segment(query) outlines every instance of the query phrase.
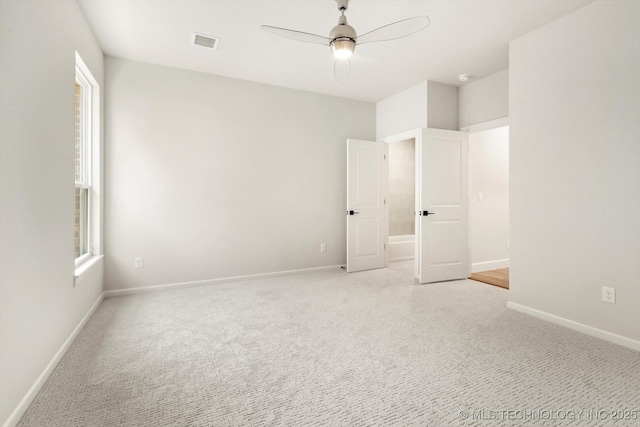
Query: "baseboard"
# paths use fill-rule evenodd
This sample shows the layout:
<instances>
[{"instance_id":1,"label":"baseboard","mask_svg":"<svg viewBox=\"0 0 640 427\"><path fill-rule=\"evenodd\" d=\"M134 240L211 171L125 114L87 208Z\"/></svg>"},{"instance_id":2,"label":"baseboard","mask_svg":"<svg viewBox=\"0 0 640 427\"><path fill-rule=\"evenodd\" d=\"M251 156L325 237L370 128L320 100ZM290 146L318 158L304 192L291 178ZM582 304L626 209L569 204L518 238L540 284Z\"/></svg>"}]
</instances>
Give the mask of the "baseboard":
<instances>
[{"instance_id":1,"label":"baseboard","mask_svg":"<svg viewBox=\"0 0 640 427\"><path fill-rule=\"evenodd\" d=\"M102 292L97 299L66 340L56 353L40 375L14 410L10 415L3 425L3 427L14 427L20 420L23 415L51 374L75 339L102 301L104 297Z\"/></svg>"},{"instance_id":2,"label":"baseboard","mask_svg":"<svg viewBox=\"0 0 640 427\"><path fill-rule=\"evenodd\" d=\"M413 256L405 256L407 257L402 257L390 258L389 261L390 263L397 262L411 261L415 259L415 257Z\"/></svg>"},{"instance_id":3,"label":"baseboard","mask_svg":"<svg viewBox=\"0 0 640 427\"><path fill-rule=\"evenodd\" d=\"M312 268L265 273L251 275L237 276L222 278L166 284L158 285L154 285L135 288L103 291L105 298L138 294L179 288L194 287L237 282L286 276L337 269L341 268L343 265L334 265L332 266L318 267Z\"/></svg>"},{"instance_id":4,"label":"baseboard","mask_svg":"<svg viewBox=\"0 0 640 427\"><path fill-rule=\"evenodd\" d=\"M471 273L475 273L479 272L492 270L505 268L509 268L509 259L498 260L485 262L473 263L471 266Z\"/></svg>"},{"instance_id":5,"label":"baseboard","mask_svg":"<svg viewBox=\"0 0 640 427\"><path fill-rule=\"evenodd\" d=\"M569 328L588 335L629 348L633 350L640 351L640 341L632 339L609 332L567 319L545 312L525 306L509 301L506 307L558 325Z\"/></svg>"}]
</instances>

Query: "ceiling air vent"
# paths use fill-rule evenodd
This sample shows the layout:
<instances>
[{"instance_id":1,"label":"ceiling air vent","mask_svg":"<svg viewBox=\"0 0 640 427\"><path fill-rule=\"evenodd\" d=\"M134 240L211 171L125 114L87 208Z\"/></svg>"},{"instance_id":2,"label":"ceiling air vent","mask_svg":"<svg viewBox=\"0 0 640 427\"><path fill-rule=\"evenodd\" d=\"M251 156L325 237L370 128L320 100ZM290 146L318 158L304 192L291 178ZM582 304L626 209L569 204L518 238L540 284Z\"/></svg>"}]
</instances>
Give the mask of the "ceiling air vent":
<instances>
[{"instance_id":1,"label":"ceiling air vent","mask_svg":"<svg viewBox=\"0 0 640 427\"><path fill-rule=\"evenodd\" d=\"M220 39L213 37L196 33L193 33L193 44L207 48L210 48L216 50L219 43Z\"/></svg>"}]
</instances>

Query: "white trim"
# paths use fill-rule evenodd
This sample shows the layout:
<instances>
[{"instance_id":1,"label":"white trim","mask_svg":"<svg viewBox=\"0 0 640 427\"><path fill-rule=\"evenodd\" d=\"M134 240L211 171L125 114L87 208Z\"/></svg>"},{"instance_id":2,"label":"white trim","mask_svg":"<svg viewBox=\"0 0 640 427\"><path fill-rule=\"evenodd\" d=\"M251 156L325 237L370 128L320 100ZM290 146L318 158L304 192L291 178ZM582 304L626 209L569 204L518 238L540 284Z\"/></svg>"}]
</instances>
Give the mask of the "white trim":
<instances>
[{"instance_id":1,"label":"white trim","mask_svg":"<svg viewBox=\"0 0 640 427\"><path fill-rule=\"evenodd\" d=\"M78 274L77 269L83 264L88 261L92 258L92 255L90 251L88 252L83 254L75 259L76 277Z\"/></svg>"},{"instance_id":2,"label":"white trim","mask_svg":"<svg viewBox=\"0 0 640 427\"><path fill-rule=\"evenodd\" d=\"M415 139L416 141L420 138L421 134L421 128L416 128L418 129L413 129L389 136L382 138L382 142L389 143L398 142L403 141L409 139Z\"/></svg>"},{"instance_id":3,"label":"white trim","mask_svg":"<svg viewBox=\"0 0 640 427\"><path fill-rule=\"evenodd\" d=\"M7 419L2 427L14 427L20 420L23 415L51 374L77 336L103 300L103 293L101 293L97 299L67 339L62 345L20 402Z\"/></svg>"},{"instance_id":4,"label":"white trim","mask_svg":"<svg viewBox=\"0 0 640 427\"><path fill-rule=\"evenodd\" d=\"M509 117L505 117L503 118L497 119L468 126L462 127L459 130L463 132L467 132L471 133L476 132L508 126L509 124Z\"/></svg>"},{"instance_id":5,"label":"white trim","mask_svg":"<svg viewBox=\"0 0 640 427\"><path fill-rule=\"evenodd\" d=\"M391 258L389 259L389 263L399 262L412 261L416 258L413 256L407 256L405 257L399 257Z\"/></svg>"},{"instance_id":6,"label":"white trim","mask_svg":"<svg viewBox=\"0 0 640 427\"><path fill-rule=\"evenodd\" d=\"M92 257L102 254L102 214L103 210L101 186L102 182L102 156L103 152L101 141L101 106L100 87L90 70L76 50L75 55L75 73L76 79L83 88L83 140L86 144L83 152L84 158L83 183L77 183L75 187L88 188L87 235L87 251ZM79 267L85 262L80 257L75 267Z\"/></svg>"},{"instance_id":7,"label":"white trim","mask_svg":"<svg viewBox=\"0 0 640 427\"><path fill-rule=\"evenodd\" d=\"M79 284L94 271L97 265L102 261L104 257L103 255L92 256L89 254L85 255L90 255L87 260L80 265L76 266L74 274L74 287Z\"/></svg>"},{"instance_id":8,"label":"white trim","mask_svg":"<svg viewBox=\"0 0 640 427\"><path fill-rule=\"evenodd\" d=\"M471 268L471 272L473 273L492 270L505 268L509 268L509 259L503 259L501 260L490 261L484 262L472 263Z\"/></svg>"},{"instance_id":9,"label":"white trim","mask_svg":"<svg viewBox=\"0 0 640 427\"><path fill-rule=\"evenodd\" d=\"M274 272L240 276L212 279L157 285L146 286L134 288L111 290L104 291L104 297L107 298L167 290L181 288L193 287L247 281L253 280L288 276L293 275L339 269L344 265L333 265L331 266L319 267L303 269Z\"/></svg>"},{"instance_id":10,"label":"white trim","mask_svg":"<svg viewBox=\"0 0 640 427\"><path fill-rule=\"evenodd\" d=\"M640 341L629 338L599 329L561 317L545 312L525 306L509 301L506 307L520 312L579 332L619 345L629 348L633 350L640 351Z\"/></svg>"}]
</instances>

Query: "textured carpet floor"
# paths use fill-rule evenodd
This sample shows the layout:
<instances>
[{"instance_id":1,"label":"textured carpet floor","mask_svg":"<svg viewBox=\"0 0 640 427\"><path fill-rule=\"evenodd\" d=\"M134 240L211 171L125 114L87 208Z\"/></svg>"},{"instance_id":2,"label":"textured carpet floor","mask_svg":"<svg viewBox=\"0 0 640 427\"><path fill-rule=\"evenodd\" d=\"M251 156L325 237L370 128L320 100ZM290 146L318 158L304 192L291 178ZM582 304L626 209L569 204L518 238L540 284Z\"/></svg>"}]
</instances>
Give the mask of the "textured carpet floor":
<instances>
[{"instance_id":1,"label":"textured carpet floor","mask_svg":"<svg viewBox=\"0 0 640 427\"><path fill-rule=\"evenodd\" d=\"M391 269L348 274L340 270L279 278L177 290L106 299L91 318L21 420L19 426L203 426L433 425L605 425L613 422L615 411L640 411L640 353L506 309L508 291L469 280L416 286L413 281L410 264L393 264ZM614 423L617 425L638 425L638 419Z\"/></svg>"}]
</instances>

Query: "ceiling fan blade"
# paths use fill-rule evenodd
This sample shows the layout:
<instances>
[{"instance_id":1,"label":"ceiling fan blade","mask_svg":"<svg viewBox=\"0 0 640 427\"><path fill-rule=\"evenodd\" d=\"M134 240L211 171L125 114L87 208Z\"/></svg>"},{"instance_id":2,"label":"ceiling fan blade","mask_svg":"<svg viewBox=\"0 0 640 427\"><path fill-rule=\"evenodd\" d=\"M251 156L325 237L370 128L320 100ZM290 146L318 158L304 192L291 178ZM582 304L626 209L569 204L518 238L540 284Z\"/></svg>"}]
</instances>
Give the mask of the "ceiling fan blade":
<instances>
[{"instance_id":1,"label":"ceiling fan blade","mask_svg":"<svg viewBox=\"0 0 640 427\"><path fill-rule=\"evenodd\" d=\"M392 23L375 29L357 37L357 45L368 43L392 40L402 38L417 32L429 26L430 22L428 16L418 16L416 17L410 18Z\"/></svg>"},{"instance_id":2,"label":"ceiling fan blade","mask_svg":"<svg viewBox=\"0 0 640 427\"><path fill-rule=\"evenodd\" d=\"M310 33L277 27L266 25L261 25L260 29L270 32L279 36L302 42L321 44L329 47L331 39L321 36Z\"/></svg>"}]
</instances>

